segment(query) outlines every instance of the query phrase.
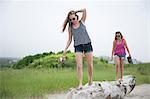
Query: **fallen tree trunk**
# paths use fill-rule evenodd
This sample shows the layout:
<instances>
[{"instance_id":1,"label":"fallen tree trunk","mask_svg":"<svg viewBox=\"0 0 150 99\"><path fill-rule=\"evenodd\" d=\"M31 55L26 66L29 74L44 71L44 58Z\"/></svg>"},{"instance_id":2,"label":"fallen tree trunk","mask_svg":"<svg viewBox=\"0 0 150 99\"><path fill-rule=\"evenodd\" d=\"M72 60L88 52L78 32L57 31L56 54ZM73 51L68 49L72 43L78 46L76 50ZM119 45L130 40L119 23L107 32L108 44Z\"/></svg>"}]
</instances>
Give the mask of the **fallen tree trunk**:
<instances>
[{"instance_id":1,"label":"fallen tree trunk","mask_svg":"<svg viewBox=\"0 0 150 99\"><path fill-rule=\"evenodd\" d=\"M67 94L67 99L123 99L125 95L129 94L134 88L135 86L135 77L131 75L128 75L123 77L122 81L118 80L119 81L104 81L100 82L98 81L94 81L92 85L91 86L87 86L89 85L87 84L82 87L82 89L71 88Z\"/></svg>"}]
</instances>

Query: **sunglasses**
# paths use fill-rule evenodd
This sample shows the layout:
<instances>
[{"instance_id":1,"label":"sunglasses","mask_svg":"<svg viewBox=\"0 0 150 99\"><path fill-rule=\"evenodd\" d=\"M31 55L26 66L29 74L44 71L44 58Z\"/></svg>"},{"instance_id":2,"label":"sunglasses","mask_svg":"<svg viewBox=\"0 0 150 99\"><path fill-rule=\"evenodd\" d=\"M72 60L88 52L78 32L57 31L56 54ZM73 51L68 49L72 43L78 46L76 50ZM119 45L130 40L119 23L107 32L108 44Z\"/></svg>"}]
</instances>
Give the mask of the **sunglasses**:
<instances>
[{"instance_id":1,"label":"sunglasses","mask_svg":"<svg viewBox=\"0 0 150 99\"><path fill-rule=\"evenodd\" d=\"M122 37L120 35L116 35L116 37Z\"/></svg>"},{"instance_id":2,"label":"sunglasses","mask_svg":"<svg viewBox=\"0 0 150 99\"><path fill-rule=\"evenodd\" d=\"M75 18L71 18L73 19L69 19L70 21L75 20Z\"/></svg>"}]
</instances>

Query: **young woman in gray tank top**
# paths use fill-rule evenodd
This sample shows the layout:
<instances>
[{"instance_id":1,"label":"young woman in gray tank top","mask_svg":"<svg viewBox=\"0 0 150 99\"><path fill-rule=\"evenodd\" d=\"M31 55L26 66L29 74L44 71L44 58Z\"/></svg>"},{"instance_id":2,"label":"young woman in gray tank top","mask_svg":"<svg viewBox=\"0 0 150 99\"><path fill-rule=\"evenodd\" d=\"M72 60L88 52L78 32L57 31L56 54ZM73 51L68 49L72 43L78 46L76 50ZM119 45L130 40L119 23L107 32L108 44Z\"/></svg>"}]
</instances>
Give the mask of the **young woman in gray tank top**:
<instances>
[{"instance_id":1,"label":"young woman in gray tank top","mask_svg":"<svg viewBox=\"0 0 150 99\"><path fill-rule=\"evenodd\" d=\"M72 37L74 41L75 55L75 57L77 65L77 74L79 82L79 84L78 88L81 89L82 87L82 74L83 76L82 70L82 66L83 54L85 54L85 56L88 66L89 79L88 84L91 85L92 85L93 79L92 80L93 72L93 49L91 44L91 40L87 32L86 27L84 24L84 23L86 19L86 9L80 9L82 10L75 11L73 10L68 13L67 17L64 22L63 27L62 33L63 32L64 32L66 28L67 24L69 24L68 27L68 33L69 37L64 51L64 55L66 56L66 52L72 41ZM79 16L76 14L78 13L81 12L82 14L81 20L79 20Z\"/></svg>"}]
</instances>

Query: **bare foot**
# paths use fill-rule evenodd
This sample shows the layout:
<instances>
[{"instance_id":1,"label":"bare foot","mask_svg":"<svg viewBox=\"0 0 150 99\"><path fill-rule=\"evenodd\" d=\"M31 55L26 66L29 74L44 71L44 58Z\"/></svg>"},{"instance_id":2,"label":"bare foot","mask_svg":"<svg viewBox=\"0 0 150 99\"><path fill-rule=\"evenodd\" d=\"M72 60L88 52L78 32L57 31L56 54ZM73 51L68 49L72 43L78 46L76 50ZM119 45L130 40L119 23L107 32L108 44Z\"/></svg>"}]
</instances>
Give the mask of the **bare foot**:
<instances>
[{"instance_id":1,"label":"bare foot","mask_svg":"<svg viewBox=\"0 0 150 99\"><path fill-rule=\"evenodd\" d=\"M77 88L77 90L79 90L83 89L83 86L81 85L80 84Z\"/></svg>"},{"instance_id":2,"label":"bare foot","mask_svg":"<svg viewBox=\"0 0 150 99\"><path fill-rule=\"evenodd\" d=\"M120 85L121 84L123 80L120 78L119 81Z\"/></svg>"},{"instance_id":3,"label":"bare foot","mask_svg":"<svg viewBox=\"0 0 150 99\"><path fill-rule=\"evenodd\" d=\"M118 79L118 77L116 77L116 82Z\"/></svg>"},{"instance_id":4,"label":"bare foot","mask_svg":"<svg viewBox=\"0 0 150 99\"><path fill-rule=\"evenodd\" d=\"M91 81L89 81L88 84L90 86L94 83Z\"/></svg>"}]
</instances>

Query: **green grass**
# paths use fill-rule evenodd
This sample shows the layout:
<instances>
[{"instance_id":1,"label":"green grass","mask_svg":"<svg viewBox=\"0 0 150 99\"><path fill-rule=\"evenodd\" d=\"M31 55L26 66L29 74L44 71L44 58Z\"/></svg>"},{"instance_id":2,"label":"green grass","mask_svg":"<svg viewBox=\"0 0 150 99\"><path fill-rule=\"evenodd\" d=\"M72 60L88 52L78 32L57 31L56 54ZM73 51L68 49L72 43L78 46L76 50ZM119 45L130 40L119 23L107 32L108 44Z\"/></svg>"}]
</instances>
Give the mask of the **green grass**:
<instances>
[{"instance_id":1,"label":"green grass","mask_svg":"<svg viewBox=\"0 0 150 99\"><path fill-rule=\"evenodd\" d=\"M54 68L56 69L18 69L20 70L14 69L6 69L0 70L0 98L3 99L11 98L16 99L31 98L40 97L44 98L44 97L46 94L69 90L68 89L71 87L77 87L78 85L78 83L76 75L76 69L65 68L61 69L60 68L58 69ZM130 74L135 76L136 78L136 83L139 84L147 83L150 84L150 72L149 74L150 68L150 64L140 64L138 65L125 65L124 75L126 75ZM95 66L94 65L93 79L94 81L113 80L115 79L115 67L114 65L106 64L99 64ZM83 82L84 84L87 83L88 79L88 74L87 67L84 67L83 74L84 72Z\"/></svg>"},{"instance_id":2,"label":"green grass","mask_svg":"<svg viewBox=\"0 0 150 99\"><path fill-rule=\"evenodd\" d=\"M140 64L134 65L128 64L130 65L125 65L125 69L124 74L130 74L135 76L136 78L136 83L138 84L149 83L150 85L150 64L148 63L146 64Z\"/></svg>"},{"instance_id":3,"label":"green grass","mask_svg":"<svg viewBox=\"0 0 150 99\"><path fill-rule=\"evenodd\" d=\"M65 89L67 89L77 83L77 80L76 82L74 71L67 69L60 70L54 69L25 69L19 70L7 69L9 70L4 70L0 72L1 77L1 88L0 95L3 97L8 97L6 96L13 97L24 97L28 96L30 97L39 96L43 96L43 94L46 94L52 92L58 91L62 91ZM70 83L71 82L73 83Z\"/></svg>"}]
</instances>

